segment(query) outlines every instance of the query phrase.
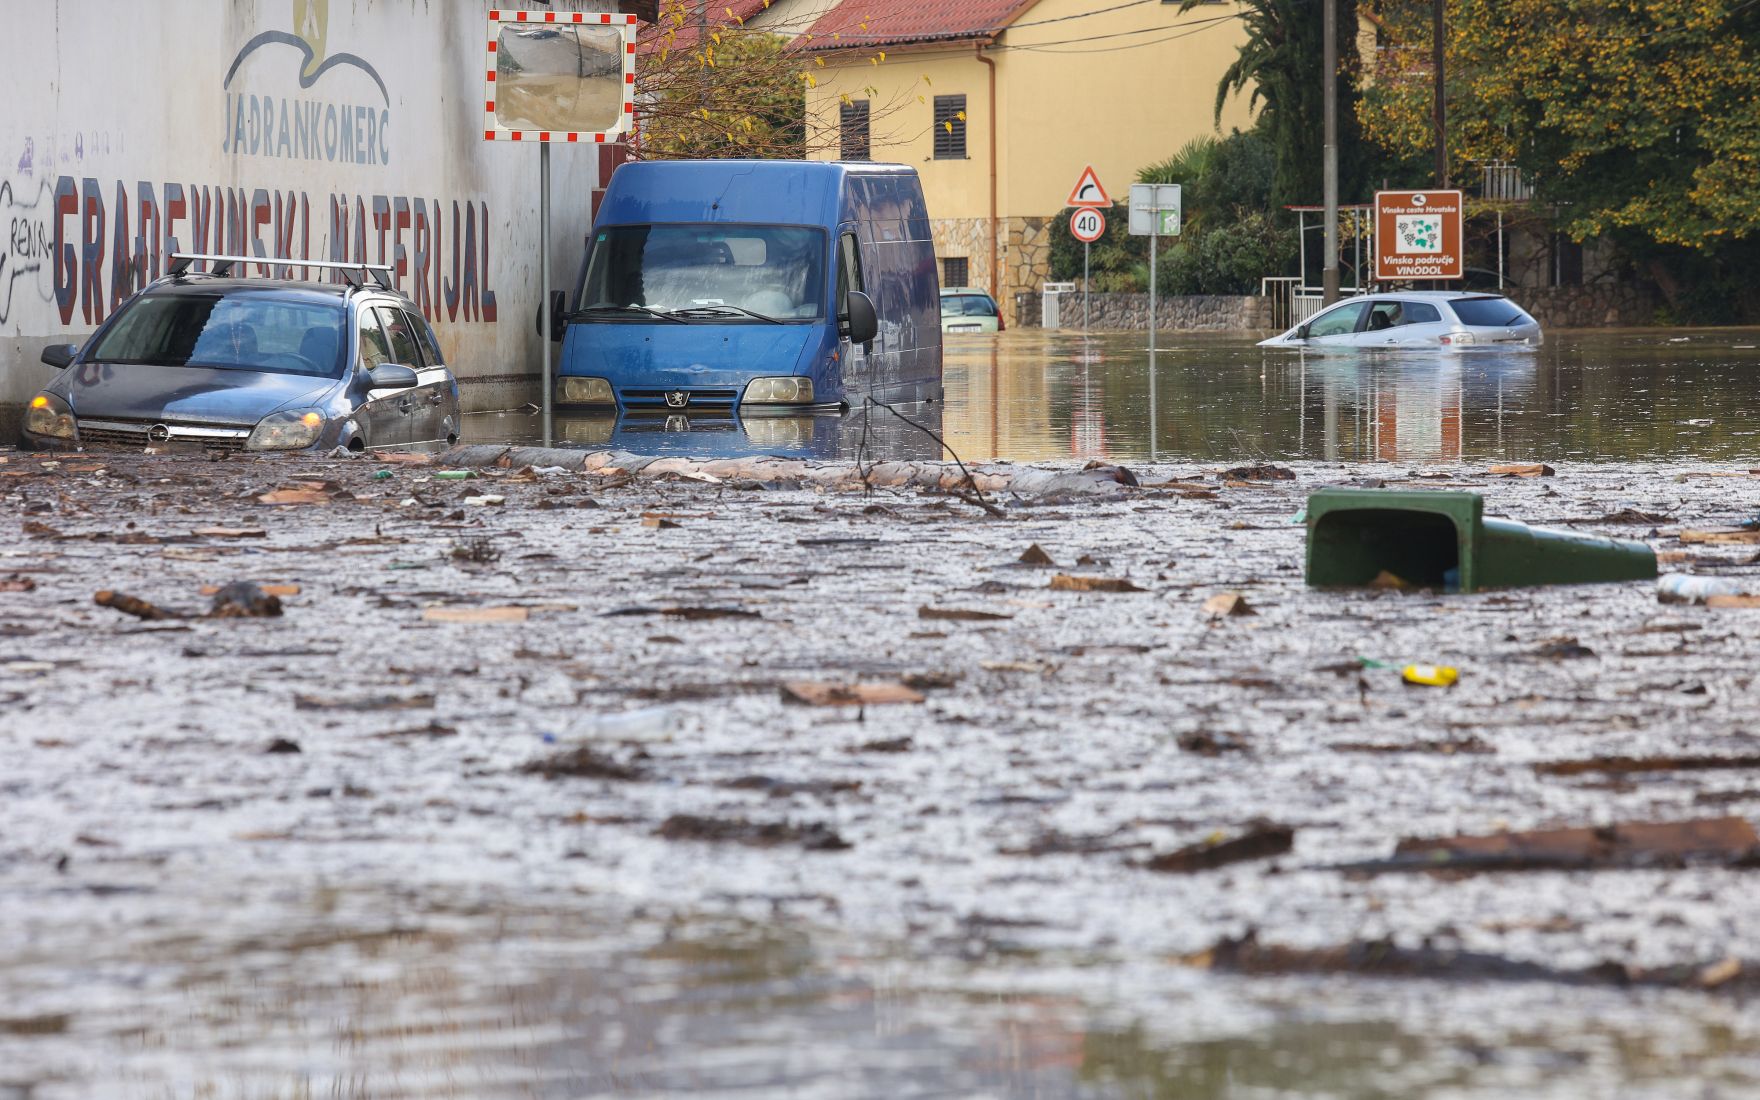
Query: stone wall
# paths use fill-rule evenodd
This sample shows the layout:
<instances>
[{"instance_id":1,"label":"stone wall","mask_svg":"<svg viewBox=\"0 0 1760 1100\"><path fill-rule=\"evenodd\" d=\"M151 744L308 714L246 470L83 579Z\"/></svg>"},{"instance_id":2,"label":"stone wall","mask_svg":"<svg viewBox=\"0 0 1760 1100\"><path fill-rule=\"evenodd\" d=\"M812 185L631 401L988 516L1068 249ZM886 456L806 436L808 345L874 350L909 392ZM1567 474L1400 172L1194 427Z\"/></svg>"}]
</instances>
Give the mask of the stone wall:
<instances>
[{"instance_id":1,"label":"stone wall","mask_svg":"<svg viewBox=\"0 0 1760 1100\"><path fill-rule=\"evenodd\" d=\"M1616 326L1644 326L1656 324L1656 313L1661 303L1657 295L1646 288L1629 285L1593 285L1531 288L1523 287L1506 288L1505 293L1535 317L1544 329L1589 328Z\"/></svg>"},{"instance_id":2,"label":"stone wall","mask_svg":"<svg viewBox=\"0 0 1760 1100\"><path fill-rule=\"evenodd\" d=\"M938 263L938 276L941 269L939 260L949 257L962 257L968 260L968 285L979 287L990 286L990 244L985 219L977 218L930 219L931 234Z\"/></svg>"},{"instance_id":3,"label":"stone wall","mask_svg":"<svg viewBox=\"0 0 1760 1100\"><path fill-rule=\"evenodd\" d=\"M1193 295L1189 296L1160 296L1157 303L1158 328L1167 331L1202 332L1253 332L1272 330L1271 299L1255 295ZM1150 296L1146 293L1096 293L1091 295L1089 328L1107 330L1147 330ZM1013 297L1018 326L1025 328L1039 328L1042 315L1040 292L1020 292ZM1081 328L1082 302L1079 292L1063 298L1063 329Z\"/></svg>"},{"instance_id":4,"label":"stone wall","mask_svg":"<svg viewBox=\"0 0 1760 1100\"><path fill-rule=\"evenodd\" d=\"M1016 304L1021 293L1036 293L1043 284L1050 279L1051 217L1018 217L1007 220L1003 266L1007 281L999 289L999 304L1005 313ZM1036 304L1029 318L1018 312L1005 318L1010 325L1029 324L1037 325L1040 315Z\"/></svg>"}]
</instances>

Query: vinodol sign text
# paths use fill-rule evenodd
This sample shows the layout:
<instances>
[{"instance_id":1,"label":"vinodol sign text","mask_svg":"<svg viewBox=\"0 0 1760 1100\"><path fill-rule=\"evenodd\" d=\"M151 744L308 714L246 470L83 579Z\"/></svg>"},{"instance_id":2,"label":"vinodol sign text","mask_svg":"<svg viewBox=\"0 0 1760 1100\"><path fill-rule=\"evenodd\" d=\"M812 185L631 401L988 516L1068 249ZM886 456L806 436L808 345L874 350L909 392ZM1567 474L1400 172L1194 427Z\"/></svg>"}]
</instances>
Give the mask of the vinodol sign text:
<instances>
[{"instance_id":1,"label":"vinodol sign text","mask_svg":"<svg viewBox=\"0 0 1760 1100\"><path fill-rule=\"evenodd\" d=\"M538 149L481 141L482 33L489 3L424 0L178 0L139 4L97 0L0 0L7 37L9 105L0 120L0 439L14 441L22 403L54 375L37 361L44 344L82 341L132 293L163 272L174 250L384 263L435 327L468 409L508 407L532 398L541 351L533 320L538 304ZM597 180L597 150L561 146L553 151L555 286L571 286ZM562 1L554 10L612 11L610 4Z\"/></svg>"}]
</instances>

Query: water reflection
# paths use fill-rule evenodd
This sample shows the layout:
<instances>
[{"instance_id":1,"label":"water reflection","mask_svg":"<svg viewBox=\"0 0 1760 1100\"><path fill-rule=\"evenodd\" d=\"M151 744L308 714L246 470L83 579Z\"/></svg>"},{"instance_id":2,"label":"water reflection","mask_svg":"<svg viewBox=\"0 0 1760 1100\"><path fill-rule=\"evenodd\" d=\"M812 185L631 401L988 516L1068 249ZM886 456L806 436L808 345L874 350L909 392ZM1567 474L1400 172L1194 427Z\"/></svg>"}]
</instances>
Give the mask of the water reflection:
<instances>
[{"instance_id":1,"label":"water reflection","mask_svg":"<svg viewBox=\"0 0 1760 1100\"><path fill-rule=\"evenodd\" d=\"M944 426L942 405L914 402L890 406L866 405L843 414L825 413L797 417L771 414L740 416L730 411L712 415L556 416L553 437L558 446L622 450L642 455L730 458L770 456L820 460L939 459L943 453L937 437ZM471 414L465 417L464 438L472 443L534 443L541 439L542 425L538 414L523 412Z\"/></svg>"},{"instance_id":2,"label":"water reflection","mask_svg":"<svg viewBox=\"0 0 1760 1100\"><path fill-rule=\"evenodd\" d=\"M199 935L146 922L106 945L59 952L43 945L0 968L14 997L0 1020L0 1097L405 1097L411 1100L555 1100L631 1096L950 1097L1189 1098L1314 1095L1393 1099L1443 1092L1465 1098L1535 1095L1536 1081L1625 1082L1635 1095L1700 1095L1707 1076L1747 1096L1760 1052L1760 1033L1740 1003L1705 996L1509 983L1353 982L1268 976L1246 980L1150 961L1089 960L1077 967L999 953L959 964L895 944L848 941L800 926L476 903L430 908L401 899L328 891L260 926L208 927Z\"/></svg>"},{"instance_id":3,"label":"water reflection","mask_svg":"<svg viewBox=\"0 0 1760 1100\"><path fill-rule=\"evenodd\" d=\"M1552 335L1538 350L1299 352L1255 347L1248 338L1163 335L1168 345L1150 356L1144 335L1027 331L950 337L946 346L946 404L901 406L901 412L943 438L962 459L1228 461L1256 458L1438 462L1534 459L1592 461L1695 457L1738 461L1754 454L1760 401L1760 332L1728 329L1572 332ZM620 448L643 454L733 457L770 454L819 459L943 457L936 439L876 407L839 416L557 419L557 437L567 445ZM466 418L465 437L472 442L536 442L542 434L536 415L478 414Z\"/></svg>"},{"instance_id":4,"label":"water reflection","mask_svg":"<svg viewBox=\"0 0 1760 1100\"><path fill-rule=\"evenodd\" d=\"M1556 334L1538 351L1476 350L1464 353L1383 350L1321 355L1257 348L1240 338L1178 336L1151 358L1143 334L1015 333L950 339L947 349L947 442L964 456L984 458L1216 461L1257 457L1420 462L1532 457L1580 460L1742 456L1754 450L1750 423L1760 401L1751 382L1760 359L1755 332L1741 330L1629 331Z\"/></svg>"}]
</instances>

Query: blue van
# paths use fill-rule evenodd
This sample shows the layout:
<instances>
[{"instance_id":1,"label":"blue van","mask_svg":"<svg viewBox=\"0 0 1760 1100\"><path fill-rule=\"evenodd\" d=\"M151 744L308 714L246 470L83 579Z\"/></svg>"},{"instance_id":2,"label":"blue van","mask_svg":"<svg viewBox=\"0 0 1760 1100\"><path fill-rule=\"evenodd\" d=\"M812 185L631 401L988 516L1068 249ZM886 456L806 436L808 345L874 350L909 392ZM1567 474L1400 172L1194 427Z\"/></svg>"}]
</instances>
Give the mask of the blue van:
<instances>
[{"instance_id":1,"label":"blue van","mask_svg":"<svg viewBox=\"0 0 1760 1100\"><path fill-rule=\"evenodd\" d=\"M921 184L914 169L900 165L788 161L710 160L625 163L612 176L590 237L570 311L562 315L562 349L553 398L559 407L578 412L720 416L840 410L869 397L886 402L933 400L941 396L942 356L938 274Z\"/></svg>"}]
</instances>

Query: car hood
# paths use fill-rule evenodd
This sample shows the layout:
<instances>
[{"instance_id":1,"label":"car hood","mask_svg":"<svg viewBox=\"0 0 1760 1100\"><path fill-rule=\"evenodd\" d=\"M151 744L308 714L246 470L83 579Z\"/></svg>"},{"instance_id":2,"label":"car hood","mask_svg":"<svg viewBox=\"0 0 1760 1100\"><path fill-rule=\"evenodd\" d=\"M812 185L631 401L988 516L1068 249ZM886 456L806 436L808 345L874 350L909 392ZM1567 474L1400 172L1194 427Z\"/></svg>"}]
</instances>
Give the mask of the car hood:
<instances>
[{"instance_id":1,"label":"car hood","mask_svg":"<svg viewBox=\"0 0 1760 1100\"><path fill-rule=\"evenodd\" d=\"M568 326L563 362L567 374L605 377L616 387L694 388L709 386L741 386L754 377L795 374L804 352L823 326L804 324L778 325L758 324L654 324L589 323Z\"/></svg>"},{"instance_id":2,"label":"car hood","mask_svg":"<svg viewBox=\"0 0 1760 1100\"><path fill-rule=\"evenodd\" d=\"M265 415L283 407L317 404L338 380L305 375L226 369L102 363L81 363L68 369L49 389L69 401L77 417L108 417L252 427Z\"/></svg>"}]
</instances>

